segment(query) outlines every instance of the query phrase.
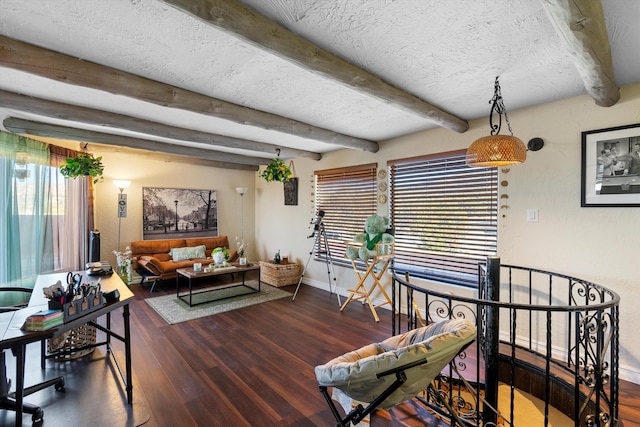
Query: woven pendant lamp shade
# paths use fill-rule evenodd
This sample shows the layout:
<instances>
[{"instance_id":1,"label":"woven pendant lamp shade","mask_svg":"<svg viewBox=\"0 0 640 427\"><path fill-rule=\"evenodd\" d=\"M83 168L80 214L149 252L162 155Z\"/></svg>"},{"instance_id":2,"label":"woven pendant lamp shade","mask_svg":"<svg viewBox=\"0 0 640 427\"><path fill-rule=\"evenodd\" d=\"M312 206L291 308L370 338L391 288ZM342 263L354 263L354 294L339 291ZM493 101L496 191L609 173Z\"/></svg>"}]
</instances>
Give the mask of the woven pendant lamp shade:
<instances>
[{"instance_id":1,"label":"woven pendant lamp shade","mask_svg":"<svg viewBox=\"0 0 640 427\"><path fill-rule=\"evenodd\" d=\"M497 134L479 138L471 144L467 150L466 163L470 166L495 166L499 167L523 163L526 159L527 148L521 140L514 136Z\"/></svg>"}]
</instances>

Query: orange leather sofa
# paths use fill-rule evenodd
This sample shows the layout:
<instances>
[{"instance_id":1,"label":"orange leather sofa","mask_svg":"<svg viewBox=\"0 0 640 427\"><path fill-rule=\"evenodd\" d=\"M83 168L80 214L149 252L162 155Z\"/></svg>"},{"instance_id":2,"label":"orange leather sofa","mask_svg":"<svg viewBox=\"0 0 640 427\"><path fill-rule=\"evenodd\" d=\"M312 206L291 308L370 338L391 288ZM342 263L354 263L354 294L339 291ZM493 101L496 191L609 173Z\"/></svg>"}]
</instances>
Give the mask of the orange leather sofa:
<instances>
[{"instance_id":1,"label":"orange leather sofa","mask_svg":"<svg viewBox=\"0 0 640 427\"><path fill-rule=\"evenodd\" d=\"M212 251L220 246L228 249L230 254L227 262L233 262L237 260L238 256L237 251L229 248L228 236L219 236L217 237L195 238L135 241L131 242L130 247L132 252L133 268L143 273L143 283L146 281L153 281L151 292L157 281L176 278L176 269L183 268L192 267L194 263L201 263L207 265L213 262L211 255ZM202 245L206 247L204 258L184 259L185 260L174 261L170 252L175 248L190 248Z\"/></svg>"}]
</instances>

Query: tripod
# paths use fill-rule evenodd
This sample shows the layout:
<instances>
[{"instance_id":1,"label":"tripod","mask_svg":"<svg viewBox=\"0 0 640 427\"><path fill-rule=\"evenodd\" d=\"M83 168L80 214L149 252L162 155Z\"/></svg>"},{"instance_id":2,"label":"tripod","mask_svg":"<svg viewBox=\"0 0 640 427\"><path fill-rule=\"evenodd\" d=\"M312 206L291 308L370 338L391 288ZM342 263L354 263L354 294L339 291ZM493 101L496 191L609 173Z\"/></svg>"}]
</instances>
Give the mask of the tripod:
<instances>
[{"instance_id":1,"label":"tripod","mask_svg":"<svg viewBox=\"0 0 640 427\"><path fill-rule=\"evenodd\" d=\"M333 293L332 286L332 278L339 306L341 306L341 302L337 287L335 272L324 226L321 221L324 215L324 211L319 211L315 222L314 231L308 238L315 237L314 243L311 250L307 261L300 277L299 281L292 299L294 301L302 282L305 273L309 263L312 259L315 248L319 248L318 254L324 254L327 271L330 292ZM319 247L322 242L322 248Z\"/></svg>"}]
</instances>

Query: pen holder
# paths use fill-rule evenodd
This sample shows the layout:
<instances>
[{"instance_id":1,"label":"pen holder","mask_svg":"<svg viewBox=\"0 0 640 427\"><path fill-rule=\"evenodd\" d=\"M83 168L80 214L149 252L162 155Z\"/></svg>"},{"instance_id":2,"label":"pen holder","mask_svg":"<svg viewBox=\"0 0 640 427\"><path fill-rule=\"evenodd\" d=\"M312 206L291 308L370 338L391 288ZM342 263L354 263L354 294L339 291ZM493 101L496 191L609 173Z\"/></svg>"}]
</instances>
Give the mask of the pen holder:
<instances>
[{"instance_id":1,"label":"pen holder","mask_svg":"<svg viewBox=\"0 0 640 427\"><path fill-rule=\"evenodd\" d=\"M89 313L99 309L105 305L105 299L102 292L97 292L97 293L66 303L62 304L56 301L50 300L48 303L49 309L62 310L65 324L66 323Z\"/></svg>"}]
</instances>

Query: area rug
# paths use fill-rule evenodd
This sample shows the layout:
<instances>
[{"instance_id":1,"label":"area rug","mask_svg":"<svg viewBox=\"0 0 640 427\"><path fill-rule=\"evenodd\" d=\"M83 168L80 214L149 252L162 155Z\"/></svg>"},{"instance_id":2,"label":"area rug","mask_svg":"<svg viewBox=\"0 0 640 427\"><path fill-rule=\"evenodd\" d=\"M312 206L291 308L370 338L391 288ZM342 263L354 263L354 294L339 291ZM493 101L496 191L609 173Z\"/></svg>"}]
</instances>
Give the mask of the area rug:
<instances>
[{"instance_id":1,"label":"area rug","mask_svg":"<svg viewBox=\"0 0 640 427\"><path fill-rule=\"evenodd\" d=\"M249 306L286 297L292 295L290 293L268 285L262 284L259 293L245 293L250 290L242 287L226 288L214 292L198 295L194 295L193 302L198 302L197 298L217 298L226 297L238 294L239 295L191 307L186 303L173 294L144 299L167 323L174 324L200 318ZM245 282L254 289L258 286L257 281L253 280Z\"/></svg>"}]
</instances>

